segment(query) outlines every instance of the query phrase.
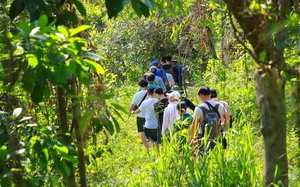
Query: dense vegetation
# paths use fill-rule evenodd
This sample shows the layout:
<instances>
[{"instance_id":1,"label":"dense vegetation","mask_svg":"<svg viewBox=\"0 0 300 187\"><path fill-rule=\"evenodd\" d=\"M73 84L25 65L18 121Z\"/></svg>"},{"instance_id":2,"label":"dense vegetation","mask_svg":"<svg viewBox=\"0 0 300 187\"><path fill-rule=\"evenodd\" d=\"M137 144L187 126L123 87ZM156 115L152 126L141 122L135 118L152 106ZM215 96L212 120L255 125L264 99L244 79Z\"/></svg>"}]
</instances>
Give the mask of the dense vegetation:
<instances>
[{"instance_id":1,"label":"dense vegetation","mask_svg":"<svg viewBox=\"0 0 300 187\"><path fill-rule=\"evenodd\" d=\"M241 21L234 18L224 2L199 1L133 0L97 2L92 0L50 1L39 2L18 0L10 1L1 0L1 34L0 38L1 80L0 96L1 102L0 177L2 186L83 186L264 186L265 182L263 174L265 158L263 136L261 131L263 115L259 106L260 100L257 96L257 86L254 80L259 67L274 67L283 70L280 74L288 80L284 88L286 112L286 148L289 172L289 186L298 186L300 145L299 136L300 121L299 117L300 99L299 71L300 55L299 42L299 12L297 3L290 9L288 20L280 25L270 25L271 30L280 30L285 24L289 34L281 45L286 45L284 53L286 67L262 63L269 57L267 53L260 53L258 61L251 49L251 41L238 25ZM129 116L128 109L133 95L137 89L137 82L145 72L149 71L150 62L170 53L185 69L185 86L186 94L195 104L200 102L196 93L198 88L203 85L212 86L218 90L219 98L229 102L234 118L233 128L228 131L229 146L225 151L218 147L203 157L194 156L190 154L178 155L176 139L170 143L165 140L159 156L153 147L151 156L147 155L136 132L135 117ZM284 186L285 180L281 181L281 167L276 166L272 185ZM265 10L264 5L252 0L249 11L255 12ZM187 145L183 148L189 153L191 148Z\"/></svg>"}]
</instances>

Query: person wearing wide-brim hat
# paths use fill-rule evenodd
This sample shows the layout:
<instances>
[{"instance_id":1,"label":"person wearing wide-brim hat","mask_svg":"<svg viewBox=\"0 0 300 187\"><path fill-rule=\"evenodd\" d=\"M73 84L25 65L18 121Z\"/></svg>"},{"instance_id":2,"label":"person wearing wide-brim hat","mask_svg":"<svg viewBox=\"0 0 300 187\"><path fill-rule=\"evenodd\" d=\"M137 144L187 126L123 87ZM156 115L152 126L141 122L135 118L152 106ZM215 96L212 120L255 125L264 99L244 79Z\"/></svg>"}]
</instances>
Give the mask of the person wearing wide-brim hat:
<instances>
[{"instance_id":1,"label":"person wearing wide-brim hat","mask_svg":"<svg viewBox=\"0 0 300 187\"><path fill-rule=\"evenodd\" d=\"M179 86L175 85L173 86L172 86L170 90L168 92L170 93L174 91L176 91L180 93L181 94L180 101L184 101L189 109L193 110L194 111L195 109L195 105L191 102L193 101L191 101L187 98L182 96L182 95L184 92L185 91L181 90Z\"/></svg>"}]
</instances>

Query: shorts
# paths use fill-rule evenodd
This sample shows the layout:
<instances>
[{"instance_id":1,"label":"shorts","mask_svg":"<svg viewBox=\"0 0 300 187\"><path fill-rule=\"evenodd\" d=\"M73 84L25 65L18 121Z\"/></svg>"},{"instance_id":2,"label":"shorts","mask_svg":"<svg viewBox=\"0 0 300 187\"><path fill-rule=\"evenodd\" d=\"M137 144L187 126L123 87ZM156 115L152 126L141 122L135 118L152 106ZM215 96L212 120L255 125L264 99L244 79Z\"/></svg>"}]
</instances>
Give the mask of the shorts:
<instances>
[{"instance_id":1,"label":"shorts","mask_svg":"<svg viewBox=\"0 0 300 187\"><path fill-rule=\"evenodd\" d=\"M152 129L144 128L145 134L147 139L149 139L155 142L159 141L158 140L158 136L157 138L158 133L156 132L159 130L155 129Z\"/></svg>"},{"instance_id":2,"label":"shorts","mask_svg":"<svg viewBox=\"0 0 300 187\"><path fill-rule=\"evenodd\" d=\"M145 118L137 117L136 120L138 132L144 132Z\"/></svg>"}]
</instances>

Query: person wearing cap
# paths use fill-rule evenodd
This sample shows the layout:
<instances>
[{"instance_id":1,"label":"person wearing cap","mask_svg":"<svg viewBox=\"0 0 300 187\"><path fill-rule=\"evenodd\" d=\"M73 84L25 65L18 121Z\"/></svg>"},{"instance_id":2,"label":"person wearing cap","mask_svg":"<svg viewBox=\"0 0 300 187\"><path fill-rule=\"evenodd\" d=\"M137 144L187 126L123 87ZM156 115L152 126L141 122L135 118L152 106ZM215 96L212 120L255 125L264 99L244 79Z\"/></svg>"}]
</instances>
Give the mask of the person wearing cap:
<instances>
[{"instance_id":1,"label":"person wearing cap","mask_svg":"<svg viewBox=\"0 0 300 187\"><path fill-rule=\"evenodd\" d=\"M158 120L155 115L154 110L154 106L153 106L158 100L159 99L155 98L154 92L155 88L149 88L147 93L148 95L148 99L142 102L142 103L138 109L137 110L130 112L133 114L138 114L142 112L145 112L145 121L144 130L146 138L150 141L150 140L154 142L157 150L159 153L159 148L157 135L158 125ZM146 145L147 153L150 154L150 149L149 151L150 145L147 143Z\"/></svg>"},{"instance_id":2,"label":"person wearing cap","mask_svg":"<svg viewBox=\"0 0 300 187\"><path fill-rule=\"evenodd\" d=\"M156 75L162 78L163 81L166 87L167 87L171 86L169 84L168 78L164 69L158 68L158 63L155 59L155 61L152 61L150 69L150 73L152 68L156 68Z\"/></svg>"},{"instance_id":3,"label":"person wearing cap","mask_svg":"<svg viewBox=\"0 0 300 187\"><path fill-rule=\"evenodd\" d=\"M170 66L166 64L162 64L162 70L163 68L166 73L166 75L168 79L169 86L171 87L176 84L175 83L173 76L172 75L172 74L169 73L169 71L171 67L172 66Z\"/></svg>"},{"instance_id":4,"label":"person wearing cap","mask_svg":"<svg viewBox=\"0 0 300 187\"><path fill-rule=\"evenodd\" d=\"M231 129L232 127L232 118L230 109L228 103L222 100L219 100L218 97L216 89L212 88L210 88L211 96L211 100L213 100L213 101L221 103L226 109L230 118L229 124L230 126ZM223 128L226 130L226 127Z\"/></svg>"},{"instance_id":5,"label":"person wearing cap","mask_svg":"<svg viewBox=\"0 0 300 187\"><path fill-rule=\"evenodd\" d=\"M140 106L142 102L148 98L147 93L148 86L148 82L147 81L142 79L142 80L139 81L140 92L139 90L133 97L129 110L130 114L136 107L136 109ZM146 138L143 127L144 127L145 123L145 111L141 112L137 115L136 120L137 129L140 134L141 139L144 146L146 147L147 145Z\"/></svg>"},{"instance_id":6,"label":"person wearing cap","mask_svg":"<svg viewBox=\"0 0 300 187\"><path fill-rule=\"evenodd\" d=\"M193 120L190 133L190 141L192 145L196 145L197 143L197 139L198 135L199 125L204 119L203 112L201 108L201 107L205 107L206 109L210 110L209 106L204 102L207 102L213 106L214 108L218 102L211 100L211 95L210 88L206 86L203 86L199 88L198 93L199 99L203 102L195 108L195 110ZM219 112L221 119L223 119L223 124L226 124L230 120L225 107L224 106L220 104L217 109L218 113ZM222 147L225 148L227 147Z\"/></svg>"},{"instance_id":7,"label":"person wearing cap","mask_svg":"<svg viewBox=\"0 0 300 187\"><path fill-rule=\"evenodd\" d=\"M177 91L181 94L180 101L184 101L189 109L193 110L193 111L195 110L195 106L192 101L191 101L186 97L185 97L181 95L185 92L182 90L181 90L179 86L176 85L172 86L170 91L168 92Z\"/></svg>"},{"instance_id":8,"label":"person wearing cap","mask_svg":"<svg viewBox=\"0 0 300 187\"><path fill-rule=\"evenodd\" d=\"M174 124L175 120L179 117L179 115L176 110L177 110L177 105L179 100L180 102L180 97L181 97L180 93L176 91L174 91L170 93L167 93L168 99L169 104L168 105L165 109L163 117L162 130L162 134L167 134L172 130L174 130Z\"/></svg>"}]
</instances>

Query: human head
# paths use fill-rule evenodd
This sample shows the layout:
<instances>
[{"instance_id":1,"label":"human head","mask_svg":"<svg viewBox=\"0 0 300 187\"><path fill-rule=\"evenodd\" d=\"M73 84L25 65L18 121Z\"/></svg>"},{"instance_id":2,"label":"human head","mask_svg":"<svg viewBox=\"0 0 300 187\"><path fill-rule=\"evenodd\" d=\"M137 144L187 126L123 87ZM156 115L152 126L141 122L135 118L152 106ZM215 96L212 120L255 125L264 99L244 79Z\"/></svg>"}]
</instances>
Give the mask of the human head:
<instances>
[{"instance_id":1,"label":"human head","mask_svg":"<svg viewBox=\"0 0 300 187\"><path fill-rule=\"evenodd\" d=\"M159 95L163 95L163 89L161 88L156 88L154 91L154 93Z\"/></svg>"},{"instance_id":2,"label":"human head","mask_svg":"<svg viewBox=\"0 0 300 187\"><path fill-rule=\"evenodd\" d=\"M140 82L138 83L141 88L147 87L148 86L148 82L147 81L142 79L143 80L138 81Z\"/></svg>"},{"instance_id":3,"label":"human head","mask_svg":"<svg viewBox=\"0 0 300 187\"><path fill-rule=\"evenodd\" d=\"M155 88L151 87L153 88L149 88L147 93L149 96L153 96L154 94L154 92Z\"/></svg>"},{"instance_id":4,"label":"human head","mask_svg":"<svg viewBox=\"0 0 300 187\"><path fill-rule=\"evenodd\" d=\"M156 75L157 69L155 66L153 66L150 68L150 72L154 74L155 75Z\"/></svg>"},{"instance_id":5,"label":"human head","mask_svg":"<svg viewBox=\"0 0 300 187\"><path fill-rule=\"evenodd\" d=\"M203 86L199 88L198 93L200 100L205 101L205 100L209 100L210 99L210 95L211 95L209 87L205 86Z\"/></svg>"},{"instance_id":6,"label":"human head","mask_svg":"<svg viewBox=\"0 0 300 187\"><path fill-rule=\"evenodd\" d=\"M173 65L177 64L178 60L172 59L172 63Z\"/></svg>"},{"instance_id":7,"label":"human head","mask_svg":"<svg viewBox=\"0 0 300 187\"><path fill-rule=\"evenodd\" d=\"M185 114L187 109L187 107L186 103L182 101L183 102L179 102L177 106L177 110L179 114Z\"/></svg>"},{"instance_id":8,"label":"human head","mask_svg":"<svg viewBox=\"0 0 300 187\"><path fill-rule=\"evenodd\" d=\"M150 73L146 73L143 75L143 79L147 81L147 78Z\"/></svg>"},{"instance_id":9,"label":"human head","mask_svg":"<svg viewBox=\"0 0 300 187\"><path fill-rule=\"evenodd\" d=\"M150 82L151 83L155 82L155 75L152 73L148 75L147 78L148 84Z\"/></svg>"},{"instance_id":10,"label":"human head","mask_svg":"<svg viewBox=\"0 0 300 187\"><path fill-rule=\"evenodd\" d=\"M182 91L178 85L173 85L169 91L168 92L178 91L181 95L182 94L184 93L183 89Z\"/></svg>"},{"instance_id":11,"label":"human head","mask_svg":"<svg viewBox=\"0 0 300 187\"><path fill-rule=\"evenodd\" d=\"M217 93L215 89L214 88L210 88L211 96L211 98L217 98Z\"/></svg>"},{"instance_id":12,"label":"human head","mask_svg":"<svg viewBox=\"0 0 300 187\"><path fill-rule=\"evenodd\" d=\"M158 66L158 62L155 60L151 62L151 66L159 67Z\"/></svg>"},{"instance_id":13,"label":"human head","mask_svg":"<svg viewBox=\"0 0 300 187\"><path fill-rule=\"evenodd\" d=\"M161 57L161 61L160 59L161 63L162 64L166 64L166 56Z\"/></svg>"},{"instance_id":14,"label":"human head","mask_svg":"<svg viewBox=\"0 0 300 187\"><path fill-rule=\"evenodd\" d=\"M165 59L167 64L172 64L172 56L170 54L168 57L167 55Z\"/></svg>"},{"instance_id":15,"label":"human head","mask_svg":"<svg viewBox=\"0 0 300 187\"><path fill-rule=\"evenodd\" d=\"M165 94L167 95L169 99L169 103L176 102L176 101L180 101L181 94L179 93L180 92L174 91L170 93Z\"/></svg>"}]
</instances>

